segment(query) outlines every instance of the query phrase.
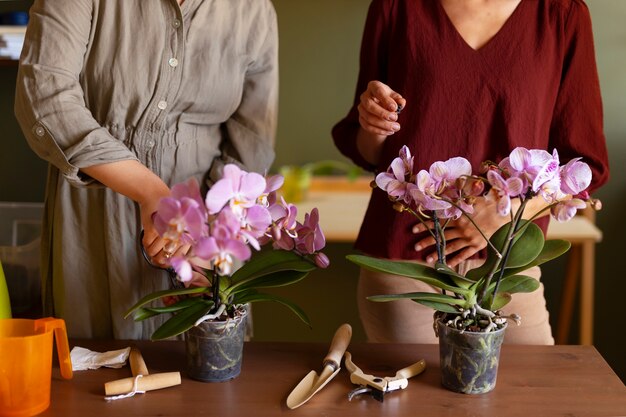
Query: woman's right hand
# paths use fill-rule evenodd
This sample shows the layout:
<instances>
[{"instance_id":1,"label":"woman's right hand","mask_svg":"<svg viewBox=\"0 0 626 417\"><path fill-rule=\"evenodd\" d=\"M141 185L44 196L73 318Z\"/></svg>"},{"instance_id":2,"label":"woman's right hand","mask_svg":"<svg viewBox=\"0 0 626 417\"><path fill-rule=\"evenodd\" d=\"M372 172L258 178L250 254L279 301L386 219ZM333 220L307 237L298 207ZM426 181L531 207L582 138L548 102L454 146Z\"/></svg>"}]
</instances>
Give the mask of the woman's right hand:
<instances>
[{"instance_id":1,"label":"woman's right hand","mask_svg":"<svg viewBox=\"0 0 626 417\"><path fill-rule=\"evenodd\" d=\"M359 117L359 122L362 129L371 134L385 137L391 135L400 130L400 124L397 122L399 110L403 108L406 104L406 100L398 93L394 91L387 85L379 81L370 81L365 92L361 94L358 107Z\"/></svg>"},{"instance_id":2,"label":"woman's right hand","mask_svg":"<svg viewBox=\"0 0 626 417\"><path fill-rule=\"evenodd\" d=\"M400 124L397 122L399 111L406 106L406 100L398 93L394 91L387 85L379 81L370 81L366 90L360 97L360 102L358 108L360 128L357 134L357 149L366 161L375 166L378 165L382 148L384 143L388 136L400 130Z\"/></svg>"}]
</instances>

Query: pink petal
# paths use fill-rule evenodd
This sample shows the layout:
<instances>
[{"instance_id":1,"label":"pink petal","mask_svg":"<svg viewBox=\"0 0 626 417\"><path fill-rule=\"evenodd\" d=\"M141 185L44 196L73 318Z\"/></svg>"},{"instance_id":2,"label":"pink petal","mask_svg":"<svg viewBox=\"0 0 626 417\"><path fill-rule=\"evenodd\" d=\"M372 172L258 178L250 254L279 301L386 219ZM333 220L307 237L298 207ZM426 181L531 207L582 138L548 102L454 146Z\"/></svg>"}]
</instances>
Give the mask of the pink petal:
<instances>
[{"instance_id":1,"label":"pink petal","mask_svg":"<svg viewBox=\"0 0 626 417\"><path fill-rule=\"evenodd\" d=\"M266 188L264 192L266 193L270 193L279 189L284 183L284 177L281 175L274 175L266 179Z\"/></svg>"},{"instance_id":2,"label":"pink petal","mask_svg":"<svg viewBox=\"0 0 626 417\"><path fill-rule=\"evenodd\" d=\"M381 190L386 191L387 191L387 187L390 182L395 180L395 178L390 174L385 172L377 175L375 181L377 185Z\"/></svg>"},{"instance_id":3,"label":"pink petal","mask_svg":"<svg viewBox=\"0 0 626 417\"><path fill-rule=\"evenodd\" d=\"M192 278L192 267L189 261L187 261L184 257L180 257L176 256L170 260L173 267L177 274L183 282L189 282Z\"/></svg>"},{"instance_id":4,"label":"pink petal","mask_svg":"<svg viewBox=\"0 0 626 417\"><path fill-rule=\"evenodd\" d=\"M224 248L227 252L232 254L233 256L242 261L245 261L249 259L251 255L251 251L248 245L240 241L236 240L229 240L224 243Z\"/></svg>"},{"instance_id":5,"label":"pink petal","mask_svg":"<svg viewBox=\"0 0 626 417\"><path fill-rule=\"evenodd\" d=\"M255 173L248 173L242 176L241 183L239 191L241 195L245 196L249 201L254 201L265 191L266 187L266 182L264 177L259 174Z\"/></svg>"},{"instance_id":6,"label":"pink petal","mask_svg":"<svg viewBox=\"0 0 626 417\"><path fill-rule=\"evenodd\" d=\"M395 178L396 179L400 181L405 181L405 167L404 163L401 158L395 158L392 162L390 166L391 171L392 171Z\"/></svg>"},{"instance_id":7,"label":"pink petal","mask_svg":"<svg viewBox=\"0 0 626 417\"><path fill-rule=\"evenodd\" d=\"M194 248L195 255L202 259L209 260L215 257L219 252L219 248L216 239L212 237L202 238L202 239L198 241Z\"/></svg>"},{"instance_id":8,"label":"pink petal","mask_svg":"<svg viewBox=\"0 0 626 417\"><path fill-rule=\"evenodd\" d=\"M533 182L532 188L534 192L540 189L542 185L549 181L553 180L559 171L559 165L558 160L552 159L542 166Z\"/></svg>"},{"instance_id":9,"label":"pink petal","mask_svg":"<svg viewBox=\"0 0 626 417\"><path fill-rule=\"evenodd\" d=\"M239 190L241 182L241 177L246 173L240 169L237 165L233 164L228 164L224 166L222 178L225 179L229 179L233 185L233 190Z\"/></svg>"},{"instance_id":10,"label":"pink petal","mask_svg":"<svg viewBox=\"0 0 626 417\"><path fill-rule=\"evenodd\" d=\"M205 200L205 204L210 214L214 214L218 212L227 204L230 199L234 197L235 193L234 185L230 178L222 178L215 183L208 191Z\"/></svg>"},{"instance_id":11,"label":"pink petal","mask_svg":"<svg viewBox=\"0 0 626 417\"><path fill-rule=\"evenodd\" d=\"M516 171L523 171L527 166L531 165L532 160L532 156L530 152L525 148L521 147L516 147L511 153L508 161L511 167Z\"/></svg>"},{"instance_id":12,"label":"pink petal","mask_svg":"<svg viewBox=\"0 0 626 417\"><path fill-rule=\"evenodd\" d=\"M506 180L506 186L508 191L508 195L511 197L517 197L521 195L523 191L524 187L523 181L517 177L513 177Z\"/></svg>"},{"instance_id":13,"label":"pink petal","mask_svg":"<svg viewBox=\"0 0 626 417\"><path fill-rule=\"evenodd\" d=\"M570 161L562 168L561 175L561 190L565 193L575 195L583 191L590 185L592 177L592 172L588 165L577 158Z\"/></svg>"},{"instance_id":14,"label":"pink petal","mask_svg":"<svg viewBox=\"0 0 626 417\"><path fill-rule=\"evenodd\" d=\"M472 171L472 167L468 160L464 158L460 157L449 158L445 163L448 171L447 179L454 180L462 176L471 175Z\"/></svg>"}]
</instances>

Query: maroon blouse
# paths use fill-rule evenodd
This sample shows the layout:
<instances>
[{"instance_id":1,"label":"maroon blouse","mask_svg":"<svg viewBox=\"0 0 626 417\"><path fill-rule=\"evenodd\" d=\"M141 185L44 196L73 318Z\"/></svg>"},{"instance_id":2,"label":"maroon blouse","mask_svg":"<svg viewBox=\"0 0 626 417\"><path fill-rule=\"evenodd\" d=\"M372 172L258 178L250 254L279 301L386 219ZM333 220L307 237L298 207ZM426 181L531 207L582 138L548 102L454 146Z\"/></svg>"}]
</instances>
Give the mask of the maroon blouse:
<instances>
[{"instance_id":1,"label":"maroon blouse","mask_svg":"<svg viewBox=\"0 0 626 417\"><path fill-rule=\"evenodd\" d=\"M414 157L414 170L427 169L435 161L460 156L466 157L477 171L481 162L487 160L499 161L517 146L551 151L557 149L562 163L580 155L593 171L592 192L608 180L608 158L602 126L602 108L589 11L582 0L523 0L498 33L482 48L474 50L461 37L438 0L373 0L370 6L361 47L360 71L354 104L348 115L333 128L333 138L338 149L357 164L371 171L384 171L403 145L408 145ZM386 139L378 167L368 164L356 149L356 136L359 126L356 105L369 80L380 80L405 97L408 105L398 118L403 129ZM395 212L383 191L374 189L356 244L357 248L371 255L388 258L419 259L424 255L415 251L414 245L421 237L410 232L415 220L412 216ZM547 217L541 227L547 228Z\"/></svg>"}]
</instances>

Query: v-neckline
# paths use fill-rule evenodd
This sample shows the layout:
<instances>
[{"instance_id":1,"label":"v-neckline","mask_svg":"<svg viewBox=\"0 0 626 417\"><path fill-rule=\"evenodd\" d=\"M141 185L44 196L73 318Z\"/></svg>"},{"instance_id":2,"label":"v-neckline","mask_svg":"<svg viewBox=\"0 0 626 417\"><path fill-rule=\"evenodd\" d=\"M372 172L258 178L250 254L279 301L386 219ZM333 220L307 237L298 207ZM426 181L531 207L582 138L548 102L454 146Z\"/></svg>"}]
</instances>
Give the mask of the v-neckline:
<instances>
[{"instance_id":1,"label":"v-neckline","mask_svg":"<svg viewBox=\"0 0 626 417\"><path fill-rule=\"evenodd\" d=\"M482 53L490 47L499 38L503 36L502 34L507 31L512 22L520 12L521 7L525 0L520 0L520 1L515 8L496 33L485 43L477 49L471 46L459 31L454 23L448 14L440 0L434 0L437 4L439 10L450 29L465 47L471 52L478 54Z\"/></svg>"}]
</instances>

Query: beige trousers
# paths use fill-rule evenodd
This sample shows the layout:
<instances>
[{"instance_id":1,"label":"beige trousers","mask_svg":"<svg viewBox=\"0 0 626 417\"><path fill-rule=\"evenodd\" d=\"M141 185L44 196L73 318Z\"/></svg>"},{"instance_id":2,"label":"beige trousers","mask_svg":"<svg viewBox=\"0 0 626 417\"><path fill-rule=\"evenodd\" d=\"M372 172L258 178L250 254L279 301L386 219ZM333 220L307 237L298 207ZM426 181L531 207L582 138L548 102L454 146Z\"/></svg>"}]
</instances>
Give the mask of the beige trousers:
<instances>
[{"instance_id":1,"label":"beige trousers","mask_svg":"<svg viewBox=\"0 0 626 417\"><path fill-rule=\"evenodd\" d=\"M388 302L373 302L365 298L372 295L414 292L433 292L438 290L429 285L409 278L361 269L357 293L360 318L369 342L434 343L438 343L433 330L433 318L434 310L408 299ZM502 309L507 314L515 313L521 316L521 326L510 321L505 336L505 343L516 344L553 345L554 341L549 322L549 314L546 308L543 283L537 290L531 293L522 293L514 294L511 302ZM541 272L539 267L534 267L523 273L540 280ZM468 268L480 263L480 261L467 261L475 263Z\"/></svg>"}]
</instances>

